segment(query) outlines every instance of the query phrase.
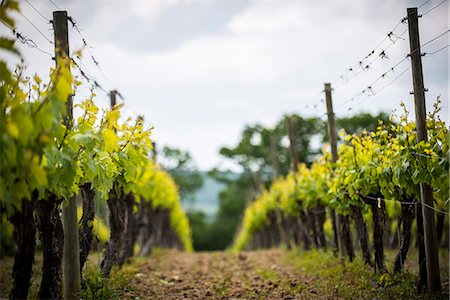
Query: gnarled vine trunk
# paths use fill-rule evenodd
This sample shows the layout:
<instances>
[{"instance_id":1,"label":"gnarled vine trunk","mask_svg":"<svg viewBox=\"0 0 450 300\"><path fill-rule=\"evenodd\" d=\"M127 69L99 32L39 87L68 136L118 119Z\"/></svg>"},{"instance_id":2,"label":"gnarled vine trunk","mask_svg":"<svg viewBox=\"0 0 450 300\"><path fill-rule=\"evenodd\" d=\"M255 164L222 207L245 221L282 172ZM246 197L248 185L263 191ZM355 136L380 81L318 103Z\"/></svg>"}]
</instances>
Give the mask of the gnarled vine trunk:
<instances>
[{"instance_id":1,"label":"gnarled vine trunk","mask_svg":"<svg viewBox=\"0 0 450 300\"><path fill-rule=\"evenodd\" d=\"M356 206L352 206L350 207L352 216L355 222L356 226L357 239L359 240L363 258L364 262L369 265L372 266L371 253L370 254L369 240L367 228L366 224L364 221L363 214L362 216L361 208Z\"/></svg>"},{"instance_id":2,"label":"gnarled vine trunk","mask_svg":"<svg viewBox=\"0 0 450 300\"><path fill-rule=\"evenodd\" d=\"M383 273L386 273L386 268L384 260L384 248L383 237L385 221L385 205L384 201L375 201L371 200L371 206L373 222L373 231L374 255L375 269Z\"/></svg>"},{"instance_id":3,"label":"gnarled vine trunk","mask_svg":"<svg viewBox=\"0 0 450 300\"><path fill-rule=\"evenodd\" d=\"M40 289L38 295L39 299L61 299L62 275L62 260L64 241L64 235L59 206L61 201L54 195L49 195L48 200L41 200L36 202L36 206L39 231L43 248L43 258L42 277Z\"/></svg>"},{"instance_id":4,"label":"gnarled vine trunk","mask_svg":"<svg viewBox=\"0 0 450 300\"><path fill-rule=\"evenodd\" d=\"M95 192L91 187L91 183L87 183L80 187L80 193L82 200L82 216L80 222L79 234L80 256L80 274L81 274L85 263L92 247L93 231L93 224L95 216L95 206L94 202Z\"/></svg>"},{"instance_id":5,"label":"gnarled vine trunk","mask_svg":"<svg viewBox=\"0 0 450 300\"><path fill-rule=\"evenodd\" d=\"M308 224L310 236L313 243L316 248L320 248L320 243L318 239L318 236L316 222L316 217L314 209L308 209L307 212L306 216Z\"/></svg>"},{"instance_id":6,"label":"gnarled vine trunk","mask_svg":"<svg viewBox=\"0 0 450 300\"><path fill-rule=\"evenodd\" d=\"M290 217L283 214L282 215L282 222L284 230L285 237L285 241L284 242L289 250L290 249L292 248L292 238L293 240L292 233L292 228L290 225Z\"/></svg>"},{"instance_id":7,"label":"gnarled vine trunk","mask_svg":"<svg viewBox=\"0 0 450 300\"><path fill-rule=\"evenodd\" d=\"M303 239L303 235L301 227L301 223L299 217L296 216L292 218L292 223L294 240L294 244L297 246L298 246L302 243Z\"/></svg>"},{"instance_id":8,"label":"gnarled vine trunk","mask_svg":"<svg viewBox=\"0 0 450 300\"><path fill-rule=\"evenodd\" d=\"M150 221L152 224L151 239L153 243L153 246L159 246L161 245L162 235L162 230L164 222L164 215L162 210L159 209L154 212L153 216Z\"/></svg>"},{"instance_id":9,"label":"gnarled vine trunk","mask_svg":"<svg viewBox=\"0 0 450 300\"><path fill-rule=\"evenodd\" d=\"M125 212L124 226L125 225L124 237L121 250L120 250L118 262L119 265L123 265L126 259L133 256L134 237L133 234L135 226L136 221L133 212L135 202L134 195L130 194L126 194L124 198Z\"/></svg>"},{"instance_id":10,"label":"gnarled vine trunk","mask_svg":"<svg viewBox=\"0 0 450 300\"><path fill-rule=\"evenodd\" d=\"M419 251L419 278L418 285L417 290L418 288L418 293L427 292L427 277L426 264L425 243L424 236L423 219L421 203L419 201L416 207L416 212L417 234L417 240Z\"/></svg>"},{"instance_id":11,"label":"gnarled vine trunk","mask_svg":"<svg viewBox=\"0 0 450 300\"><path fill-rule=\"evenodd\" d=\"M109 277L111 270L113 266L118 264L119 254L121 247L123 238L124 222L124 208L125 208L122 197L123 193L120 191L116 191L117 188L113 188L110 192L108 201L107 202L109 210L110 238L109 242L106 249L103 259L100 266L105 277Z\"/></svg>"},{"instance_id":12,"label":"gnarled vine trunk","mask_svg":"<svg viewBox=\"0 0 450 300\"><path fill-rule=\"evenodd\" d=\"M343 241L345 250L350 261L354 261L355 254L353 245L351 237L350 226L349 220L348 216L341 215L343 216L340 217L341 223L341 240Z\"/></svg>"},{"instance_id":13,"label":"gnarled vine trunk","mask_svg":"<svg viewBox=\"0 0 450 300\"><path fill-rule=\"evenodd\" d=\"M320 205L314 209L315 215L316 213L317 230L319 247L326 248L326 241L324 229L324 224L326 220L326 211L324 206Z\"/></svg>"},{"instance_id":14,"label":"gnarled vine trunk","mask_svg":"<svg viewBox=\"0 0 450 300\"><path fill-rule=\"evenodd\" d=\"M330 209L330 212L333 230L333 241L334 255L337 255L339 251L338 233L337 226L337 218L336 213L334 209Z\"/></svg>"},{"instance_id":15,"label":"gnarled vine trunk","mask_svg":"<svg viewBox=\"0 0 450 300\"><path fill-rule=\"evenodd\" d=\"M300 222L299 227L300 233L300 237L302 241L304 250L309 250L311 245L311 241L309 235L308 236L307 224L308 222L305 214L302 209L302 211L300 213L299 220Z\"/></svg>"},{"instance_id":16,"label":"gnarled vine trunk","mask_svg":"<svg viewBox=\"0 0 450 300\"><path fill-rule=\"evenodd\" d=\"M443 213L438 212L436 215L436 227L437 237L438 247L441 242L444 230L444 226L445 216Z\"/></svg>"},{"instance_id":17,"label":"gnarled vine trunk","mask_svg":"<svg viewBox=\"0 0 450 300\"><path fill-rule=\"evenodd\" d=\"M142 219L141 217L142 222L140 232L141 247L140 256L147 256L151 254L152 247L154 242L153 239L153 234L152 234L154 230L153 225L154 211L149 202L141 203L143 212Z\"/></svg>"},{"instance_id":18,"label":"gnarled vine trunk","mask_svg":"<svg viewBox=\"0 0 450 300\"><path fill-rule=\"evenodd\" d=\"M400 240L400 249L398 253L395 258L394 265L394 273L400 272L405 261L409 250L411 233L412 222L414 218L415 211L414 204L402 204L401 220L402 228L402 234Z\"/></svg>"},{"instance_id":19,"label":"gnarled vine trunk","mask_svg":"<svg viewBox=\"0 0 450 300\"><path fill-rule=\"evenodd\" d=\"M263 235L264 241L264 248L270 248L271 246L271 242L270 235L268 229L268 228L266 225L261 231Z\"/></svg>"},{"instance_id":20,"label":"gnarled vine trunk","mask_svg":"<svg viewBox=\"0 0 450 300\"><path fill-rule=\"evenodd\" d=\"M280 211L278 210L276 213L277 218L277 222L280 234L280 244L284 244L289 248L290 246L288 240L288 231L284 214Z\"/></svg>"},{"instance_id":21,"label":"gnarled vine trunk","mask_svg":"<svg viewBox=\"0 0 450 300\"><path fill-rule=\"evenodd\" d=\"M126 260L134 255L134 246L137 240L137 239L141 225L143 212L143 206L141 205L139 206L138 211L134 213L135 200L133 195L129 194L125 202L127 219L126 224L124 241L119 261L119 265L122 265Z\"/></svg>"},{"instance_id":22,"label":"gnarled vine trunk","mask_svg":"<svg viewBox=\"0 0 450 300\"><path fill-rule=\"evenodd\" d=\"M36 232L33 213L34 211L34 202L37 197L37 192L33 192L32 199L31 201L26 199L22 200L22 204L20 210L14 213L10 220L14 227L14 235L17 245L17 251L15 255L13 270L13 277L14 281L12 290L10 294L11 299L27 299L29 290L31 284L30 281L33 273L32 268L34 262L35 242L35 234Z\"/></svg>"},{"instance_id":23,"label":"gnarled vine trunk","mask_svg":"<svg viewBox=\"0 0 450 300\"><path fill-rule=\"evenodd\" d=\"M290 246L297 245L298 241L297 242L296 227L297 218L293 216L288 216L286 220L286 225L288 229L288 237Z\"/></svg>"},{"instance_id":24,"label":"gnarled vine trunk","mask_svg":"<svg viewBox=\"0 0 450 300\"><path fill-rule=\"evenodd\" d=\"M277 246L280 244L281 236L280 229L278 223L277 217L275 212L271 212L269 216L270 223L269 227L271 228L273 241L273 246Z\"/></svg>"}]
</instances>

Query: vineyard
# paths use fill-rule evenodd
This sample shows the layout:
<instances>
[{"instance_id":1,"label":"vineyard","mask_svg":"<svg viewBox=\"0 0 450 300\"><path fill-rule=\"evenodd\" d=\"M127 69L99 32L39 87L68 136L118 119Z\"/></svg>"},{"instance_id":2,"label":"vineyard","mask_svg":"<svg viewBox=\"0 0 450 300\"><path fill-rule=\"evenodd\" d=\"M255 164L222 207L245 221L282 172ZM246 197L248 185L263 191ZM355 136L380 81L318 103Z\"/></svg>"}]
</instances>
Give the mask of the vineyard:
<instances>
[{"instance_id":1,"label":"vineyard","mask_svg":"<svg viewBox=\"0 0 450 300\"><path fill-rule=\"evenodd\" d=\"M423 47L446 35L448 31L425 43L419 41L418 8L409 8L407 14L383 40L391 41L390 48L409 30L410 48L406 57L349 100L367 99L390 85L407 71L412 70L415 108L412 113L402 102L402 111L374 124L375 130L346 131L336 127L331 84L325 83L326 119L313 119L323 136L321 153L301 157L302 146L309 138L298 135L299 119L287 116L281 130L289 145L282 149L287 153L285 172L281 169L278 153L282 139L275 135L277 128L268 130L267 146L250 148L249 153L267 152L270 159L270 176L261 175L262 168L251 174L258 188L251 190L228 252L194 252L194 226L183 202L179 180L159 161L152 135L157 129L147 125L144 115L128 117L125 98L116 90L107 92L108 108L98 105L105 88L85 71L81 58L86 54L99 66L74 18L50 0L57 9L50 21L54 34L54 55L48 53L17 29L14 14L21 13L18 1L3 0L0 9L1 26L12 32L12 37L0 35L0 51L23 61L13 69L6 60L0 59L0 170L0 241L1 245L0 297L14 299L336 299L448 298L449 290L449 225L450 197L449 126L442 119L442 109L448 107L448 99L434 101L432 111L427 114L422 69ZM51 55L55 64L48 76L28 75L20 49L21 44ZM70 53L68 32L69 24L81 36L85 48ZM363 72L387 50L378 47L357 64ZM411 65L385 86L377 87L378 82L388 79L398 66L410 60ZM345 85L354 71L350 68L337 82L336 86ZM74 97L87 88L91 92L79 101ZM236 183L228 194L239 197ZM399 26L405 26L404 34L393 34ZM243 155L227 149L228 157ZM26 1L34 11L42 15L32 2ZM11 243L12 253L3 253ZM212 237L218 240L224 237L219 233ZM439 7L444 1L423 14Z\"/></svg>"}]
</instances>

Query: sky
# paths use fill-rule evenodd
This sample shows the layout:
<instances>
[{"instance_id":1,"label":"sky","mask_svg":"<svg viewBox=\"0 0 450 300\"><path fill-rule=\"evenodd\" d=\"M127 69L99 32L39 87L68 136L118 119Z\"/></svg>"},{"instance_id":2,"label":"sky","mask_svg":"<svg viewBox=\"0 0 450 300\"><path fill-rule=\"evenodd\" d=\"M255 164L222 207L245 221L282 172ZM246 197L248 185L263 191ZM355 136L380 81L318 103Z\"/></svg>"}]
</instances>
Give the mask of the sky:
<instances>
[{"instance_id":1,"label":"sky","mask_svg":"<svg viewBox=\"0 0 450 300\"><path fill-rule=\"evenodd\" d=\"M89 76L96 79L106 91L117 89L124 98L126 116L144 115L146 124L154 126L153 138L158 146L168 145L190 151L197 166L204 171L215 167L237 169L235 165L220 156L218 152L222 146L234 146L245 126L258 123L272 127L284 114L293 113L324 118L323 86L327 81L332 83L335 112L338 117L350 116L356 113L399 110L401 100L413 111L412 79L409 59L402 61L410 51L406 24L399 23L409 7L420 7L418 12L424 16L419 20L421 44L425 43L449 30L449 1L434 0L408 1L330 1L132 1L97 1L29 0L20 2L22 14L15 14L17 30L33 40L39 48L51 54L54 46L46 39L53 40L51 26L48 22L57 6L67 12L75 21L88 45L84 50L81 67ZM422 58L428 111L439 94L443 103L442 118L448 122L449 47ZM39 73L43 78L54 63L49 55L24 45L19 45L29 74ZM450 34L445 34L423 47L422 52L432 53L449 44ZM69 37L71 52L83 47L81 36L70 25ZM103 90L97 90L97 103L104 108L110 104L108 96ZM19 62L18 58L0 53L0 57L13 66ZM88 93L88 83L75 97L76 102ZM0 35L11 36L11 31L0 23ZM359 60L370 67L364 70L358 65ZM99 62L99 68L92 62L91 55ZM374 54L365 60L366 55L374 49ZM401 61L394 70L380 77ZM384 50L387 57L378 56ZM386 37L392 31L391 38Z\"/></svg>"}]
</instances>

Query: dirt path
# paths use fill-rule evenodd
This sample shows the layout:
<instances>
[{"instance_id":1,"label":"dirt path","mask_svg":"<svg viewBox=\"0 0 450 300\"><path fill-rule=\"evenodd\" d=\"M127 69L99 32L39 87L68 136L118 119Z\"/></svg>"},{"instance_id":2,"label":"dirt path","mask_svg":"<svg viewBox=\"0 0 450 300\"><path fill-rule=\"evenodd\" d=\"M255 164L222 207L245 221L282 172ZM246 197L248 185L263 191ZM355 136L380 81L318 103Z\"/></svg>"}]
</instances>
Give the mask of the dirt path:
<instances>
[{"instance_id":1,"label":"dirt path","mask_svg":"<svg viewBox=\"0 0 450 300\"><path fill-rule=\"evenodd\" d=\"M308 289L308 283L311 279L303 277L297 273L287 264L281 262L282 250L277 250L249 252L241 254L234 254L222 252L186 253L175 251L165 251L154 256L147 260L138 268L138 272L134 277L131 284L134 288L126 294L126 298L149 299L284 299L300 299L299 294L301 290L301 299L318 299L316 291Z\"/></svg>"},{"instance_id":2,"label":"dirt path","mask_svg":"<svg viewBox=\"0 0 450 300\"><path fill-rule=\"evenodd\" d=\"M289 251L278 249L256 251L237 254L222 252L185 253L173 250L155 249L150 257L142 258L135 257L121 268L115 268L105 286L103 280L99 280L97 267L102 253L93 253L90 257L90 273L84 275L89 287L82 291L84 299L131 299L135 300L152 299L172 300L181 299L313 299L449 299L448 289L449 283L448 251L442 250L440 260L443 295L430 298L425 294L417 296L416 291L418 253L414 248L405 264L406 272L394 276L392 273L382 275L375 273L359 259L351 263L342 264L330 251ZM7 257L0 260L0 299L8 299L12 283L12 275L13 257ZM34 272L29 299L37 299L41 275L42 254L38 254L35 258ZM391 250L386 252L387 262L393 262L397 251ZM387 267L392 270L392 264Z\"/></svg>"}]
</instances>

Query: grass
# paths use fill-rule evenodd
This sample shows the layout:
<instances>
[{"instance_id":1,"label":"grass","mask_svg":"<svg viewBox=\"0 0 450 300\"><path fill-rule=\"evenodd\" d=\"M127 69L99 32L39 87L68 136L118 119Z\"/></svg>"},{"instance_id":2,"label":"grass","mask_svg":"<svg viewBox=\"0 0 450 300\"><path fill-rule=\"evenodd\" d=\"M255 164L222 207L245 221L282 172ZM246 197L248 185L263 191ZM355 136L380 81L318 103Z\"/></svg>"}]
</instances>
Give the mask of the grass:
<instances>
[{"instance_id":1,"label":"grass","mask_svg":"<svg viewBox=\"0 0 450 300\"><path fill-rule=\"evenodd\" d=\"M430 297L427 295L417 295L416 291L417 271L417 251L413 250L405 264L405 269L402 273L393 275L392 273L382 274L374 272L372 268L364 264L358 256L355 261L342 263L339 259L335 257L331 251L326 252L319 250L301 251L297 249L287 253L283 259L284 263L288 264L294 267L297 273L313 278L312 287L320 292L320 294L331 298L356 299L448 299L448 251L442 251L441 256L441 278L443 282L443 289L446 295ZM395 251L388 250L386 254L387 269L392 270L393 257L395 257Z\"/></svg>"},{"instance_id":2,"label":"grass","mask_svg":"<svg viewBox=\"0 0 450 300\"><path fill-rule=\"evenodd\" d=\"M139 266L140 266L145 262L146 258L136 257L131 258L130 262L125 264L120 268L116 266L113 267L109 279L104 278L102 273L99 268L97 263L92 263L92 259L96 261L98 260L98 254L93 254L89 260L84 272L84 277L86 284L86 288L81 290L80 295L82 299L123 299L126 294L135 290L135 287L132 282L134 277L138 275Z\"/></svg>"},{"instance_id":3,"label":"grass","mask_svg":"<svg viewBox=\"0 0 450 300\"><path fill-rule=\"evenodd\" d=\"M0 299L8 299L11 290L13 285L12 271L14 263L14 256L8 256L1 259L0 264ZM42 262L43 258L41 253L35 254L35 262L32 269L33 271L33 275L31 279L31 285L29 293L29 299L38 299L38 292L41 280L41 270Z\"/></svg>"},{"instance_id":4,"label":"grass","mask_svg":"<svg viewBox=\"0 0 450 300\"><path fill-rule=\"evenodd\" d=\"M84 272L84 277L86 284L86 288L79 292L83 299L121 299L124 294L133 290L132 280L138 271L138 267L145 261L145 258L133 257L130 263L125 265L121 268L113 267L110 278L105 279L97 266L102 258L102 253L98 252L94 252L89 255ZM11 290L13 282L12 275L12 269L14 262L14 257L5 257L0 262L0 299L7 299ZM41 273L42 261L42 253L38 252L35 256L35 262L33 266L33 274L31 282L31 287L29 293L29 299L38 299L38 293L42 275ZM160 250L155 249L157 256Z\"/></svg>"},{"instance_id":5,"label":"grass","mask_svg":"<svg viewBox=\"0 0 450 300\"><path fill-rule=\"evenodd\" d=\"M278 282L279 280L279 276L274 270L268 269L257 269L256 272L261 278L261 279L265 281Z\"/></svg>"}]
</instances>

